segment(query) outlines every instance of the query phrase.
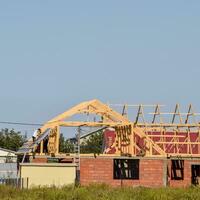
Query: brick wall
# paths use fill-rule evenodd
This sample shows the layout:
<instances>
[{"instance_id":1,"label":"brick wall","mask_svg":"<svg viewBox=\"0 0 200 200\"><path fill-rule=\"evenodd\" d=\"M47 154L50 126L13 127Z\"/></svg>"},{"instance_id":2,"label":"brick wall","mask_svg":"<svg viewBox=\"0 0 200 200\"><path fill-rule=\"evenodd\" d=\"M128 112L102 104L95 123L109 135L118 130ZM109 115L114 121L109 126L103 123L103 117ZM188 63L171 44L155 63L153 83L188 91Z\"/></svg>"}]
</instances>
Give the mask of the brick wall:
<instances>
[{"instance_id":1,"label":"brick wall","mask_svg":"<svg viewBox=\"0 0 200 200\"><path fill-rule=\"evenodd\" d=\"M80 183L83 185L87 185L91 183L105 183L114 186L139 186L156 187L160 187L164 185L163 180L164 169L163 168L164 164L164 160L142 159L140 160L139 169L139 180L121 180L113 179L113 158L103 158L98 157L96 158L81 158L80 171Z\"/></svg>"},{"instance_id":2,"label":"brick wall","mask_svg":"<svg viewBox=\"0 0 200 200\"><path fill-rule=\"evenodd\" d=\"M164 186L163 176L165 176L164 169L164 160L153 160L141 159L140 162L140 185L145 186L156 187L160 187Z\"/></svg>"},{"instance_id":3,"label":"brick wall","mask_svg":"<svg viewBox=\"0 0 200 200\"><path fill-rule=\"evenodd\" d=\"M200 164L200 160L194 160L190 159L192 160L184 160L184 180L171 180L171 173L170 175L169 186L174 187L187 187L191 185L192 177L191 165L194 164ZM169 160L168 163L169 172L171 172L171 160Z\"/></svg>"},{"instance_id":4,"label":"brick wall","mask_svg":"<svg viewBox=\"0 0 200 200\"><path fill-rule=\"evenodd\" d=\"M187 187L191 185L192 177L191 164L200 164L200 160L190 159L184 159L184 180L171 180L171 160L157 159L153 159L141 158L139 162L139 180L123 180L113 179L113 158L109 157L96 157L98 158L90 157L81 157L80 168L80 183L83 185L87 185L91 183L105 183L114 186L137 186L156 187L160 187L165 186L165 183L172 187ZM31 161L34 163L46 163L48 158L43 157L37 157ZM168 178L167 175L167 169L168 171Z\"/></svg>"},{"instance_id":5,"label":"brick wall","mask_svg":"<svg viewBox=\"0 0 200 200\"><path fill-rule=\"evenodd\" d=\"M35 163L47 163L47 158L45 157L37 157L31 160L33 161L30 162Z\"/></svg>"}]
</instances>

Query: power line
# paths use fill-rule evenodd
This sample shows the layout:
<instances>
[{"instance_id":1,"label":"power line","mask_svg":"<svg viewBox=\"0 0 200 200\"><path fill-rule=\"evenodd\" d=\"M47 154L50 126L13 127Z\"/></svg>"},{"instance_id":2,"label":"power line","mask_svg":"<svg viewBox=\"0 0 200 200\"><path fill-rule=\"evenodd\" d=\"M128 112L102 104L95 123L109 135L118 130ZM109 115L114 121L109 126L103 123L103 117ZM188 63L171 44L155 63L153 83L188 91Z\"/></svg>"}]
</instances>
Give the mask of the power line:
<instances>
[{"instance_id":1,"label":"power line","mask_svg":"<svg viewBox=\"0 0 200 200\"><path fill-rule=\"evenodd\" d=\"M43 124L36 123L32 123L18 122L14 122L4 121L0 121L0 124L6 124L13 125L17 125L30 126L43 126Z\"/></svg>"}]
</instances>

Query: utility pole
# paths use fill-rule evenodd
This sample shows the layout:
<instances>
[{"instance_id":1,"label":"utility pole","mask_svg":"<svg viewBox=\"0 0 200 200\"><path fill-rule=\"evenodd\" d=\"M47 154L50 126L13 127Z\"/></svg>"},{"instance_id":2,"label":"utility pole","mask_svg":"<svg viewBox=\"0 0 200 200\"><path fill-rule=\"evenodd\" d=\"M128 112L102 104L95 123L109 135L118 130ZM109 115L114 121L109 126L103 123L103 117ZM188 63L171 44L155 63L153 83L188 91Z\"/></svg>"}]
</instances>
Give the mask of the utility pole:
<instances>
[{"instance_id":1,"label":"utility pole","mask_svg":"<svg viewBox=\"0 0 200 200\"><path fill-rule=\"evenodd\" d=\"M80 139L81 131L81 127L79 126L77 130L76 137L76 142L74 148L74 154L75 152L74 157L74 162L77 166L76 171L76 179L79 184L80 180Z\"/></svg>"}]
</instances>

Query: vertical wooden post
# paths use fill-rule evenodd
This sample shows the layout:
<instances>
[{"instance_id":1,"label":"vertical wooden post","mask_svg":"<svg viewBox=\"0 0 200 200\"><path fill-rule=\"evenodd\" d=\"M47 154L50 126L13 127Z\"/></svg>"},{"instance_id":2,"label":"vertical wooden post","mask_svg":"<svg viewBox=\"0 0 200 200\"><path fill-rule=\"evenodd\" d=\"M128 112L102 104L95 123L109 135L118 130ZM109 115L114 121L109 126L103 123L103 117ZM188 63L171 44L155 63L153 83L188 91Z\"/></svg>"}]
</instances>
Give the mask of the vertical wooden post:
<instances>
[{"instance_id":1,"label":"vertical wooden post","mask_svg":"<svg viewBox=\"0 0 200 200\"><path fill-rule=\"evenodd\" d=\"M56 148L55 146L56 151L55 154L59 154L59 147L60 133L60 128L58 125L56 128Z\"/></svg>"},{"instance_id":2,"label":"vertical wooden post","mask_svg":"<svg viewBox=\"0 0 200 200\"><path fill-rule=\"evenodd\" d=\"M130 141L130 152L131 156L134 156L135 154L134 147L135 149L135 138L133 130L133 124L131 124L130 127L130 137L129 135Z\"/></svg>"},{"instance_id":3,"label":"vertical wooden post","mask_svg":"<svg viewBox=\"0 0 200 200\"><path fill-rule=\"evenodd\" d=\"M43 144L44 146L43 139L40 144L40 155L44 154L43 153Z\"/></svg>"},{"instance_id":4,"label":"vertical wooden post","mask_svg":"<svg viewBox=\"0 0 200 200\"><path fill-rule=\"evenodd\" d=\"M145 146L147 147L146 150L147 148L146 153L146 155L149 156L151 155L150 150L151 146L150 148L150 142L149 141L145 139L145 144L146 142Z\"/></svg>"}]
</instances>

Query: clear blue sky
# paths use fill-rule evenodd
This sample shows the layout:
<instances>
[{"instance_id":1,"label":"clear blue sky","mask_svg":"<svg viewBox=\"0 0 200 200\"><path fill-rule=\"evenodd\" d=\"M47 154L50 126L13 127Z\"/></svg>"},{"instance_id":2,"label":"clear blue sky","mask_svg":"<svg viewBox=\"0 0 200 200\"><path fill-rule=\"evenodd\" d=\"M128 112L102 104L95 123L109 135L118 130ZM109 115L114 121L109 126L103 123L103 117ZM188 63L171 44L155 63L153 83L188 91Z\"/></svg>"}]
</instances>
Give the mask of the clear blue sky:
<instances>
[{"instance_id":1,"label":"clear blue sky","mask_svg":"<svg viewBox=\"0 0 200 200\"><path fill-rule=\"evenodd\" d=\"M124 103L161 103L168 105L178 102L184 105L192 102L200 112L200 93L199 89L200 73L200 1L196 0L156 1L133 1L104 0L98 1L91 0L67 1L41 1L37 0L31 1L0 1L0 90L1 94L0 103L0 121L19 121L39 123L46 121L73 105L82 101L97 98L105 102Z\"/></svg>"}]
</instances>

